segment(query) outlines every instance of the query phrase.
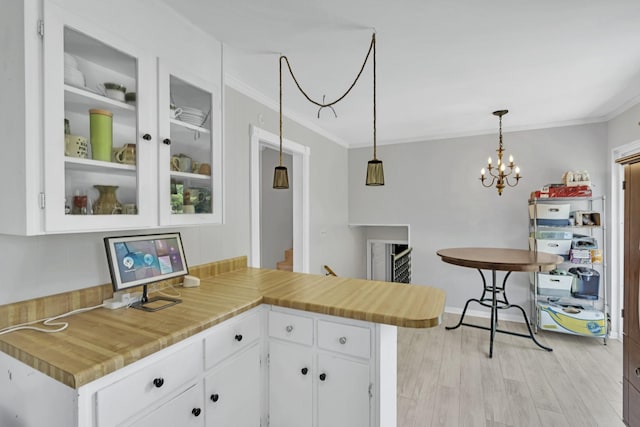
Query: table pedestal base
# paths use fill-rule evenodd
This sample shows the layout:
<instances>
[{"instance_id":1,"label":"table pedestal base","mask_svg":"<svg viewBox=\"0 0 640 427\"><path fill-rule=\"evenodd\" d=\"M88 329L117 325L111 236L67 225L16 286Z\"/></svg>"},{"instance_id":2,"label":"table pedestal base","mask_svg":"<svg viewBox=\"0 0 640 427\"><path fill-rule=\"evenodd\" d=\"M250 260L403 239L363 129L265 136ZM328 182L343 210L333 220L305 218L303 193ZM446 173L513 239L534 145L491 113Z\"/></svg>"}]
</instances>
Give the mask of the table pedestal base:
<instances>
[{"instance_id":1,"label":"table pedestal base","mask_svg":"<svg viewBox=\"0 0 640 427\"><path fill-rule=\"evenodd\" d=\"M521 306L509 303L505 292L506 282L512 271L508 271L503 280L502 287L498 287L496 281L496 270L492 270L492 284L488 286L482 270L478 269L483 281L483 292L480 299L470 299L466 302L458 324L446 327L447 330L456 329L462 325L491 331L490 336L490 344L489 357L492 358L493 352L493 343L496 332L498 332L520 337L529 338L537 345L541 348L548 351L552 351L552 349L543 345L537 341L530 326L528 318L525 311ZM497 329L498 317L498 310L503 309L508 309L515 308L519 309L524 318L529 334L524 334ZM475 302L491 309L491 326L487 327L466 323L464 323L464 317L470 302ZM496 297L501 293L502 299ZM490 295L486 295L489 291Z\"/></svg>"}]
</instances>

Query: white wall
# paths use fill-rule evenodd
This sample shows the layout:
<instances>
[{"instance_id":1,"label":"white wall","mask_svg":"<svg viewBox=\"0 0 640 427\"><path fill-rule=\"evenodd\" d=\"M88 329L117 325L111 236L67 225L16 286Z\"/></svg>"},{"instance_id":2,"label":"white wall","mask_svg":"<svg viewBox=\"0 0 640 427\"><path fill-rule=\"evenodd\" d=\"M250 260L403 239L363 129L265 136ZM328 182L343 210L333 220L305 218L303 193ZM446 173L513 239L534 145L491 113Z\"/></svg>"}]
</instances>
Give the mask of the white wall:
<instances>
[{"instance_id":1,"label":"white wall","mask_svg":"<svg viewBox=\"0 0 640 427\"><path fill-rule=\"evenodd\" d=\"M293 193L292 189L293 183L293 157L289 154L283 152L283 164L288 170L290 189L273 189L273 179L274 169L279 163L279 152L265 147L261 152L261 193L260 197L261 209L261 236L260 240L261 248L260 255L261 267L275 269L278 262L284 260L284 251L293 247Z\"/></svg>"},{"instance_id":2,"label":"white wall","mask_svg":"<svg viewBox=\"0 0 640 427\"><path fill-rule=\"evenodd\" d=\"M586 125L517 132L503 132L506 155L513 154L522 171L523 178L517 187L505 189L501 197L495 189L483 188L479 180L480 169L485 166L488 155L494 158L499 139L497 134L378 147L378 158L384 161L385 187L367 187L363 185L362 172L371 155L371 148L353 149L349 153L350 187L349 219L351 223L396 224L408 224L411 235L412 257L412 283L442 287L447 293L447 308L461 308L468 298L480 296L481 283L478 272L444 263L436 254L437 249L466 246L503 247L527 249L528 224L527 201L531 192L545 184L559 182L565 170L589 170L594 186L594 195L607 194L606 179L607 136L605 124ZM509 301L527 307L527 274L514 273L509 280Z\"/></svg>"}]
</instances>

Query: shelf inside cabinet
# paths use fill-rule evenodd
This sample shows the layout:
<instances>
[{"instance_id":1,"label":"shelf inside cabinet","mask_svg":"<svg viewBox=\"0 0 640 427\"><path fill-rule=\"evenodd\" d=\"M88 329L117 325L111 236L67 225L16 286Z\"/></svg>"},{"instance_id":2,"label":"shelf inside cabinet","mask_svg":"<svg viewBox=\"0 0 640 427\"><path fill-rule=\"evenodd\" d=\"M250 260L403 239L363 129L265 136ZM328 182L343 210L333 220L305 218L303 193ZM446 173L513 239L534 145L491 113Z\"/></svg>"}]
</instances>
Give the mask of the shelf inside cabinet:
<instances>
[{"instance_id":1,"label":"shelf inside cabinet","mask_svg":"<svg viewBox=\"0 0 640 427\"><path fill-rule=\"evenodd\" d=\"M114 100L93 92L87 88L80 88L66 84L64 85L65 93L65 110L88 115L90 109L103 109L111 111L116 119L124 125L135 126L136 122L136 107L120 101Z\"/></svg>"},{"instance_id":2,"label":"shelf inside cabinet","mask_svg":"<svg viewBox=\"0 0 640 427\"><path fill-rule=\"evenodd\" d=\"M210 130L206 128L197 126L186 122L181 121L178 119L169 119L172 126L172 132L178 132L182 137L182 134L192 136L194 132L199 132L203 134L210 134Z\"/></svg>"},{"instance_id":3,"label":"shelf inside cabinet","mask_svg":"<svg viewBox=\"0 0 640 427\"><path fill-rule=\"evenodd\" d=\"M117 174L125 176L130 176L136 174L136 166L95 160L70 157L65 157L65 167L69 170L88 172L95 172L100 173L107 172L111 174Z\"/></svg>"},{"instance_id":4,"label":"shelf inside cabinet","mask_svg":"<svg viewBox=\"0 0 640 427\"><path fill-rule=\"evenodd\" d=\"M185 179L190 180L201 181L206 182L211 180L211 176L193 173L183 172L172 171L170 174L171 178Z\"/></svg>"}]
</instances>

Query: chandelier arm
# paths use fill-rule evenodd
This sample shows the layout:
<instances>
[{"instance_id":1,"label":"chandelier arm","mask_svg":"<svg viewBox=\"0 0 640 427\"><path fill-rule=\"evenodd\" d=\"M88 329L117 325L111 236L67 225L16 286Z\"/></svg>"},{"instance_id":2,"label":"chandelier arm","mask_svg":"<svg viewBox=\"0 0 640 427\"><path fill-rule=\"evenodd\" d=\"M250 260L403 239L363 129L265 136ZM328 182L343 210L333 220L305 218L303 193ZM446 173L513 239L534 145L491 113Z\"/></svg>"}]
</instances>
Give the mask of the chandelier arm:
<instances>
[{"instance_id":1,"label":"chandelier arm","mask_svg":"<svg viewBox=\"0 0 640 427\"><path fill-rule=\"evenodd\" d=\"M372 50L375 50L375 34L374 32L370 46L362 65L356 77L350 86L345 93L335 100L331 102L327 103L323 103L313 100L302 88L294 74L291 66L287 57L281 55L280 60L284 59L285 62L294 82L299 90L308 101L317 106L321 108L328 107L334 105L343 99L348 95L355 85L359 79L365 67Z\"/></svg>"},{"instance_id":2,"label":"chandelier arm","mask_svg":"<svg viewBox=\"0 0 640 427\"><path fill-rule=\"evenodd\" d=\"M484 179L480 178L481 182L481 183L483 186L488 188L493 186L497 178L498 177L492 176L492 178L490 184L485 184Z\"/></svg>"},{"instance_id":3,"label":"chandelier arm","mask_svg":"<svg viewBox=\"0 0 640 427\"><path fill-rule=\"evenodd\" d=\"M510 183L509 178L508 180L505 176L504 182L510 187L514 187L518 185L518 182L521 177L517 178L516 179L515 183L513 184Z\"/></svg>"}]
</instances>

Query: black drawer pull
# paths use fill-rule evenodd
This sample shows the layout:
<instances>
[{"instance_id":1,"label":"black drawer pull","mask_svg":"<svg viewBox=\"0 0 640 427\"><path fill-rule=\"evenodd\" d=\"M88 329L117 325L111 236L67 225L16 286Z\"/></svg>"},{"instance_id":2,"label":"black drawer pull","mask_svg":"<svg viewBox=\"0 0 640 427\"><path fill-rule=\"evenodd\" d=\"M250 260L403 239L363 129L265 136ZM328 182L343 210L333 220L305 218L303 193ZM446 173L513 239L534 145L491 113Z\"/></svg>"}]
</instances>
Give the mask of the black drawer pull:
<instances>
[{"instance_id":1,"label":"black drawer pull","mask_svg":"<svg viewBox=\"0 0 640 427\"><path fill-rule=\"evenodd\" d=\"M217 402L219 399L219 395L217 394L213 394L210 396L210 400L214 402Z\"/></svg>"},{"instance_id":2,"label":"black drawer pull","mask_svg":"<svg viewBox=\"0 0 640 427\"><path fill-rule=\"evenodd\" d=\"M164 383L164 379L160 377L161 378L155 378L153 381L154 386L157 388L158 388L162 387Z\"/></svg>"},{"instance_id":3,"label":"black drawer pull","mask_svg":"<svg viewBox=\"0 0 640 427\"><path fill-rule=\"evenodd\" d=\"M302 368L301 371L302 375L307 375L308 371L308 368L306 367Z\"/></svg>"},{"instance_id":4,"label":"black drawer pull","mask_svg":"<svg viewBox=\"0 0 640 427\"><path fill-rule=\"evenodd\" d=\"M241 334L237 334L236 336L235 334L235 340L239 342L242 341L243 337Z\"/></svg>"},{"instance_id":5,"label":"black drawer pull","mask_svg":"<svg viewBox=\"0 0 640 427\"><path fill-rule=\"evenodd\" d=\"M637 377L640 377L640 367L639 367L635 369L635 373Z\"/></svg>"},{"instance_id":6,"label":"black drawer pull","mask_svg":"<svg viewBox=\"0 0 640 427\"><path fill-rule=\"evenodd\" d=\"M319 378L321 381L325 381L327 376L325 373L323 373L319 375Z\"/></svg>"},{"instance_id":7,"label":"black drawer pull","mask_svg":"<svg viewBox=\"0 0 640 427\"><path fill-rule=\"evenodd\" d=\"M193 408L192 413L195 417L198 417L201 413L201 409L199 408Z\"/></svg>"},{"instance_id":8,"label":"black drawer pull","mask_svg":"<svg viewBox=\"0 0 640 427\"><path fill-rule=\"evenodd\" d=\"M142 136L142 138L146 141L150 141L152 138L150 134L147 133Z\"/></svg>"}]
</instances>

